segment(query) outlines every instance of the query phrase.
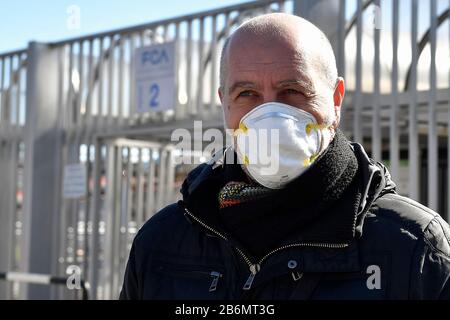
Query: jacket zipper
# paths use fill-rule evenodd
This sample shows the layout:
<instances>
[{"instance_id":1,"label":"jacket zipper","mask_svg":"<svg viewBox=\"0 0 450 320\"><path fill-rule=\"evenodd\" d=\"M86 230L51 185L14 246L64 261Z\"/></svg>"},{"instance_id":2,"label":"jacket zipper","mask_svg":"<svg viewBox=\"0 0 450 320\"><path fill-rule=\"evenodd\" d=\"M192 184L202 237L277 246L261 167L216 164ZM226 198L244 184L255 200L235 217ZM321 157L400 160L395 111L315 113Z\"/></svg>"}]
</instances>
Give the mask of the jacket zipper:
<instances>
[{"instance_id":1,"label":"jacket zipper","mask_svg":"<svg viewBox=\"0 0 450 320\"><path fill-rule=\"evenodd\" d=\"M174 274L182 276L195 277L199 277L203 278L208 277L212 279L209 289L209 292L213 292L217 290L217 288L219 280L223 275L223 274L217 271L210 271L212 272L204 271L199 271L177 270L173 271L173 269L169 268L168 269L170 274ZM166 268L162 267L158 270L162 271Z\"/></svg>"},{"instance_id":2,"label":"jacket zipper","mask_svg":"<svg viewBox=\"0 0 450 320\"><path fill-rule=\"evenodd\" d=\"M216 291L219 279L222 277L222 274L218 272L212 271L210 274L211 278L212 276L212 281L209 290L209 292L212 292Z\"/></svg>"},{"instance_id":3,"label":"jacket zipper","mask_svg":"<svg viewBox=\"0 0 450 320\"><path fill-rule=\"evenodd\" d=\"M285 249L296 247L314 247L335 249L339 249L348 247L350 245L347 243L292 243L294 244L285 245L276 249L271 251L260 259L257 263L253 263L244 252L240 249L236 247L235 248L239 254L250 268L250 274L245 283L243 290L250 290L252 286L254 278L261 268L261 264L269 257L274 254ZM210 231L224 240L228 242L228 238L218 231L211 227L206 224L194 215L186 208L184 208L185 212L198 223L205 228Z\"/></svg>"}]
</instances>

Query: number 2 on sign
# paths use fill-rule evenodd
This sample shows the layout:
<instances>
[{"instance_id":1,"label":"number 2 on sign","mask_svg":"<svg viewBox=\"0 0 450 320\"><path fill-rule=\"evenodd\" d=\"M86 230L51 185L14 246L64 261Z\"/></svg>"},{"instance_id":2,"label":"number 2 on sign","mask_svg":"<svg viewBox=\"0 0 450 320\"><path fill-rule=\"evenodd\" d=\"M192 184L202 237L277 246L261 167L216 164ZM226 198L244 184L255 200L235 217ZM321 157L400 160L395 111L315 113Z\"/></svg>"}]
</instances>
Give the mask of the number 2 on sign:
<instances>
[{"instance_id":1,"label":"number 2 on sign","mask_svg":"<svg viewBox=\"0 0 450 320\"><path fill-rule=\"evenodd\" d=\"M159 85L156 83L155 83L151 85L150 90L150 107L155 108L156 106L157 108L159 104L158 100L159 92L160 92Z\"/></svg>"}]
</instances>

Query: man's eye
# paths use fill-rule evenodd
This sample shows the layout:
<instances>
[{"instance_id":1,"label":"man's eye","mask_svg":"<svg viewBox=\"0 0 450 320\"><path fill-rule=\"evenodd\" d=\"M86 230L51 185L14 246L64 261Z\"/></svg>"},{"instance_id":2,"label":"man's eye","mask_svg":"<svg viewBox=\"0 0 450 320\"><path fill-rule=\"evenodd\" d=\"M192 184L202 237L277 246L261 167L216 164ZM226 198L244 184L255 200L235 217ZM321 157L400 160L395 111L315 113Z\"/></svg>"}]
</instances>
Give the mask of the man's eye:
<instances>
[{"instance_id":1,"label":"man's eye","mask_svg":"<svg viewBox=\"0 0 450 320\"><path fill-rule=\"evenodd\" d=\"M287 89L283 91L285 92L283 93L288 94L298 94L302 93L294 89Z\"/></svg>"},{"instance_id":2,"label":"man's eye","mask_svg":"<svg viewBox=\"0 0 450 320\"><path fill-rule=\"evenodd\" d=\"M238 97L250 97L255 95L254 92L250 91L244 91L240 93L239 93Z\"/></svg>"}]
</instances>

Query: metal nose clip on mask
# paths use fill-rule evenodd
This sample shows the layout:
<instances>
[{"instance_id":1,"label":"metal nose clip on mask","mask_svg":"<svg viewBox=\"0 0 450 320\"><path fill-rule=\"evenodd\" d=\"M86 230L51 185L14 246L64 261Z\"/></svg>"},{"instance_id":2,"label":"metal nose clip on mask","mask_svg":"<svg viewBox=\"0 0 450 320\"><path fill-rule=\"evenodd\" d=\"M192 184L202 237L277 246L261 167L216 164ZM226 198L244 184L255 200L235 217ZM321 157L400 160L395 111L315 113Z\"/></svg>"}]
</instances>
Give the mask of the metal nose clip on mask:
<instances>
[{"instance_id":1,"label":"metal nose clip on mask","mask_svg":"<svg viewBox=\"0 0 450 320\"><path fill-rule=\"evenodd\" d=\"M314 116L308 112L292 106L276 102L269 102L255 108L242 117L239 126L233 133L236 153L243 168L252 179L265 187L273 189L280 189L303 173L327 147L331 139L330 125L324 124L318 124Z\"/></svg>"}]
</instances>

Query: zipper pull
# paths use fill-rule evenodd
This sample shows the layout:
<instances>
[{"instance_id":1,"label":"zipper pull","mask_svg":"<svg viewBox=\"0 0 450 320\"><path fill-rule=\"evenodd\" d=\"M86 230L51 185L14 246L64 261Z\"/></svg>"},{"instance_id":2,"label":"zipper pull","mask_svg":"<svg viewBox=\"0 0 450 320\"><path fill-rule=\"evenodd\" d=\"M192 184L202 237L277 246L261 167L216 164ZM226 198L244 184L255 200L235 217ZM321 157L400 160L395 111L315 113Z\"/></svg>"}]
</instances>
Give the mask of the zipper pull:
<instances>
[{"instance_id":1,"label":"zipper pull","mask_svg":"<svg viewBox=\"0 0 450 320\"><path fill-rule=\"evenodd\" d=\"M295 282L299 280L303 277L303 273L301 273L297 271L294 271L290 274L292 274L292 277Z\"/></svg>"},{"instance_id":2,"label":"zipper pull","mask_svg":"<svg viewBox=\"0 0 450 320\"><path fill-rule=\"evenodd\" d=\"M219 279L220 279L221 276L222 278L222 274L218 272L212 271L210 274L211 277L213 278L209 289L209 292L212 292L216 291Z\"/></svg>"},{"instance_id":3,"label":"zipper pull","mask_svg":"<svg viewBox=\"0 0 450 320\"><path fill-rule=\"evenodd\" d=\"M259 264L255 264L250 266L250 271L251 271L250 275L247 280L243 288L243 290L250 290L254 279L256 275L260 270L260 266Z\"/></svg>"}]
</instances>

